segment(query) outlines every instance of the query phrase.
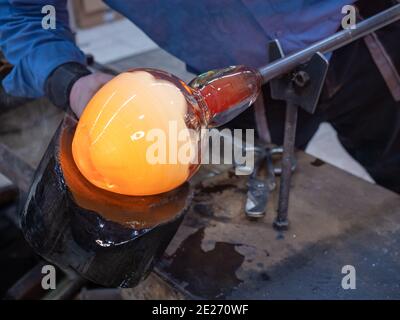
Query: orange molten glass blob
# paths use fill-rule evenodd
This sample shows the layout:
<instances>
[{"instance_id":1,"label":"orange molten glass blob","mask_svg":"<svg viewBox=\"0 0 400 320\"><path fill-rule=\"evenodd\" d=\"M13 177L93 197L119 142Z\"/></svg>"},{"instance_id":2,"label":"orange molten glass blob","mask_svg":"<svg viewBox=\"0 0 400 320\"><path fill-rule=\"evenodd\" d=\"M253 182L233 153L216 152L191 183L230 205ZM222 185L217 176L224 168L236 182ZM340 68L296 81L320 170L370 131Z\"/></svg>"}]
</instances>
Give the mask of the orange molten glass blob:
<instances>
[{"instance_id":1,"label":"orange molten glass blob","mask_svg":"<svg viewBox=\"0 0 400 320\"><path fill-rule=\"evenodd\" d=\"M201 156L201 129L210 125L215 126L221 124L219 117L225 113L229 114L229 109L233 106L236 114L238 108L243 110L254 101L260 88L261 77L250 69L230 70L221 77L216 73L212 73L193 83L192 88L170 74L155 69L136 69L118 75L100 89L87 105L78 123L72 144L72 152L75 163L84 177L97 187L113 192L128 195L151 195L170 191L185 182L198 169ZM231 95L229 99L217 99L211 95L215 92L223 91ZM213 82L212 90L206 90L208 77ZM236 100L232 93L234 88L238 94ZM241 80L243 89L239 91ZM243 80L238 79L239 73ZM206 97L201 96L204 91ZM220 83L221 89L217 90Z\"/></svg>"}]
</instances>

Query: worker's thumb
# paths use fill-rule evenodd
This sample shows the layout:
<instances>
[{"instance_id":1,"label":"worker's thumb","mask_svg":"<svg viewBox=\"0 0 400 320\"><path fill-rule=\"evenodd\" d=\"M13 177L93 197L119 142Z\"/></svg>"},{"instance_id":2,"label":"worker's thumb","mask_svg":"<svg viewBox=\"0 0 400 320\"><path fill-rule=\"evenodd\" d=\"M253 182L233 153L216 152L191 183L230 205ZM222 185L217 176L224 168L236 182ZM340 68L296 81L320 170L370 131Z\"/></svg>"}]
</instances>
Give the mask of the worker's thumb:
<instances>
[{"instance_id":1,"label":"worker's thumb","mask_svg":"<svg viewBox=\"0 0 400 320\"><path fill-rule=\"evenodd\" d=\"M113 76L105 73L98 72L80 78L76 81L72 87L70 94L70 106L78 118L80 117L84 109L90 100L93 96L102 86L113 78Z\"/></svg>"}]
</instances>

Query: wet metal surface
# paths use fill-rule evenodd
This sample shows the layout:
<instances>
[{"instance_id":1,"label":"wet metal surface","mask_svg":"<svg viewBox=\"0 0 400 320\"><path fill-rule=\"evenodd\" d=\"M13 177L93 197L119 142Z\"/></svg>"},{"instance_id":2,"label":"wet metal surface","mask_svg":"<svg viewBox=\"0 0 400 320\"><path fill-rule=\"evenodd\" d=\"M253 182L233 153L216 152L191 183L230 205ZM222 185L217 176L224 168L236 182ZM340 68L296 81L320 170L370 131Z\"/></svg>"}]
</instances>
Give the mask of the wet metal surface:
<instances>
[{"instance_id":1,"label":"wet metal surface","mask_svg":"<svg viewBox=\"0 0 400 320\"><path fill-rule=\"evenodd\" d=\"M204 238L204 229L200 229L186 238L174 255L170 258L172 263L168 264L168 259L164 260L165 265L165 271L169 274L176 275L178 281L184 281L191 279L185 288L188 291L193 295L199 297L207 296L213 299L223 298L230 294L233 288L237 287L242 281L236 276L235 271L240 267L244 260L244 256L235 250L235 245L227 242L216 242L214 248L209 251L205 251L201 248L201 244ZM223 259L220 264L218 269L215 265L204 263L206 261L217 261ZM210 281L203 281L205 277Z\"/></svg>"},{"instance_id":2,"label":"wet metal surface","mask_svg":"<svg viewBox=\"0 0 400 320\"><path fill-rule=\"evenodd\" d=\"M322 165L314 157L298 152L298 169L292 178L292 200L290 206L292 221L290 230L284 233L277 232L271 226L277 204L277 193L273 193L265 217L256 221L247 221L244 212L246 193L246 177L238 177L229 172L206 179L198 186L191 209L167 250L165 257L157 267L157 272L193 297L202 298L302 299L387 298L400 298L400 196L375 185L366 182L327 164ZM340 284L344 275L341 271L344 265L352 265L356 268L357 290L343 290Z\"/></svg>"}]
</instances>

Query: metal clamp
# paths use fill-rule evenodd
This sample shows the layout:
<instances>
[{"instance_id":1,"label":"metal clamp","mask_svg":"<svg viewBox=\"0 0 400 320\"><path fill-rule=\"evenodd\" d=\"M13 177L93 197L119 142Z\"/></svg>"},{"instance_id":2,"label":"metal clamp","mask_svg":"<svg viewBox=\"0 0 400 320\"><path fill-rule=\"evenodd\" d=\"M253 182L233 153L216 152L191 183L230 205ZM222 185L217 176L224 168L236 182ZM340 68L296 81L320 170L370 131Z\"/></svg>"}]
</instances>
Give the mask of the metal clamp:
<instances>
[{"instance_id":1,"label":"metal clamp","mask_svg":"<svg viewBox=\"0 0 400 320\"><path fill-rule=\"evenodd\" d=\"M317 52L309 61L297 67L290 72L278 78L271 80L270 84L271 88L271 95L273 99L282 100L286 101L286 112L284 140L279 198L277 215L273 225L276 230L287 230L289 225L288 214L290 187L292 172L292 166L295 158L294 153L298 112L298 106L310 113L314 113L324 84L329 64L325 57L321 53ZM284 58L283 52L278 40L274 40L269 45L269 54L270 62Z\"/></svg>"}]
</instances>

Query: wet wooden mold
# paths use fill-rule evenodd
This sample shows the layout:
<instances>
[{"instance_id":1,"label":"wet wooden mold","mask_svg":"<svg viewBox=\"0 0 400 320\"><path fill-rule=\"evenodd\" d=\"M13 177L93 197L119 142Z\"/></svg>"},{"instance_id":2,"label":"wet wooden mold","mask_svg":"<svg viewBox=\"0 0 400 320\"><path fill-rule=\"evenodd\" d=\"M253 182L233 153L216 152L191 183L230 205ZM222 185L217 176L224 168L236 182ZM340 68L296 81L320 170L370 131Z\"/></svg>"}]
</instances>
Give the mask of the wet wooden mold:
<instances>
[{"instance_id":1,"label":"wet wooden mold","mask_svg":"<svg viewBox=\"0 0 400 320\"><path fill-rule=\"evenodd\" d=\"M54 136L34 176L21 217L21 225L25 238L38 254L65 270L77 272L81 276L98 284L109 287L133 287L148 275L157 259L161 256L177 229L187 211L192 195L191 187L187 183L172 191L158 195L143 197L125 196L97 188L81 175L72 158L71 144L76 122L72 117L66 116Z\"/></svg>"}]
</instances>

